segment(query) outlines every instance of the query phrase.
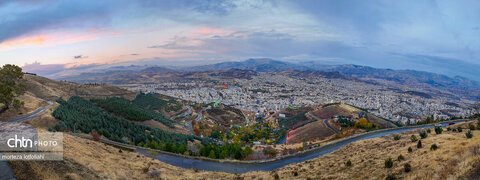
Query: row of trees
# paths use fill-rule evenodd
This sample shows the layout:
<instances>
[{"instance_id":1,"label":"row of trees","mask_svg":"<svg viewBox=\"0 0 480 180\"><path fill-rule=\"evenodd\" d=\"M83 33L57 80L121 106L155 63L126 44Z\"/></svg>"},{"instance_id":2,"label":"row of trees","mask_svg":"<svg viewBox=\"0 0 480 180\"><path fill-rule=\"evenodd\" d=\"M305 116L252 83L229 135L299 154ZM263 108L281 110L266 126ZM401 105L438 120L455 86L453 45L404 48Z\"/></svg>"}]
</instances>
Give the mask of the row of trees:
<instances>
[{"instance_id":1,"label":"row of trees","mask_svg":"<svg viewBox=\"0 0 480 180\"><path fill-rule=\"evenodd\" d=\"M113 98L101 99L92 99L91 101L95 103L102 108L114 114L130 120L137 121L144 121L153 119L162 123L172 128L175 127L172 120L165 117L161 114L150 110L145 109L130 101L124 98L112 97Z\"/></svg>"},{"instance_id":2,"label":"row of trees","mask_svg":"<svg viewBox=\"0 0 480 180\"><path fill-rule=\"evenodd\" d=\"M200 154L203 156L211 158L223 159L227 158L238 159L242 159L251 154L252 154L253 150L248 146L244 148L242 148L242 144L238 143L228 143L222 146L219 146L211 144L203 147L200 150Z\"/></svg>"},{"instance_id":3,"label":"row of trees","mask_svg":"<svg viewBox=\"0 0 480 180\"><path fill-rule=\"evenodd\" d=\"M176 146L185 145L188 141L192 141L195 139L202 141L203 144L207 144L210 142L206 139L191 135L185 135L154 128L113 115L110 113L106 112L91 102L80 97L74 96L67 101L59 100L60 105L53 113L54 117L60 120L55 127L50 130L57 131L78 132L87 133L96 132L111 140L123 143L137 144L141 143L145 144L147 141L161 143L161 142L175 144Z\"/></svg>"}]
</instances>

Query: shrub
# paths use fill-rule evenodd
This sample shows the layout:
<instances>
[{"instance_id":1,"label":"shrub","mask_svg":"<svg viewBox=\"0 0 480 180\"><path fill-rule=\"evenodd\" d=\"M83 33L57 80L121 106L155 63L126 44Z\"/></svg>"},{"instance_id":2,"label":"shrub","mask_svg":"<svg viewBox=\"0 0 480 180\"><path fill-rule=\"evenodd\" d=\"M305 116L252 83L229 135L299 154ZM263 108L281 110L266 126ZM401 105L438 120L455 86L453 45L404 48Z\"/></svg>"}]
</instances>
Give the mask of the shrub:
<instances>
[{"instance_id":1,"label":"shrub","mask_svg":"<svg viewBox=\"0 0 480 180\"><path fill-rule=\"evenodd\" d=\"M426 139L424 138L428 137L428 134L424 131L420 131L419 134L421 138L422 139Z\"/></svg>"},{"instance_id":2,"label":"shrub","mask_svg":"<svg viewBox=\"0 0 480 180\"><path fill-rule=\"evenodd\" d=\"M394 135L393 136L394 140L400 140L401 139L401 135L396 134Z\"/></svg>"},{"instance_id":3,"label":"shrub","mask_svg":"<svg viewBox=\"0 0 480 180\"><path fill-rule=\"evenodd\" d=\"M411 165L409 163L405 163L407 164L404 164L404 171L408 173L409 172L411 171Z\"/></svg>"},{"instance_id":4,"label":"shrub","mask_svg":"<svg viewBox=\"0 0 480 180\"><path fill-rule=\"evenodd\" d=\"M408 149L409 154L410 153L412 152L412 148L410 146Z\"/></svg>"},{"instance_id":5,"label":"shrub","mask_svg":"<svg viewBox=\"0 0 480 180\"><path fill-rule=\"evenodd\" d=\"M99 141L100 140L100 136L102 136L95 131L92 131L91 134L93 140L95 141Z\"/></svg>"},{"instance_id":6,"label":"shrub","mask_svg":"<svg viewBox=\"0 0 480 180\"><path fill-rule=\"evenodd\" d=\"M423 148L422 143L420 139L417 144L417 148L422 148L422 146Z\"/></svg>"},{"instance_id":7,"label":"shrub","mask_svg":"<svg viewBox=\"0 0 480 180\"><path fill-rule=\"evenodd\" d=\"M298 172L296 171L294 171L293 174L293 176L298 176Z\"/></svg>"},{"instance_id":8,"label":"shrub","mask_svg":"<svg viewBox=\"0 0 480 180\"><path fill-rule=\"evenodd\" d=\"M457 127L457 131L460 132L462 132L462 127Z\"/></svg>"},{"instance_id":9,"label":"shrub","mask_svg":"<svg viewBox=\"0 0 480 180\"><path fill-rule=\"evenodd\" d=\"M279 180L280 178L278 174L279 173L275 173L274 178L275 180Z\"/></svg>"},{"instance_id":10,"label":"shrub","mask_svg":"<svg viewBox=\"0 0 480 180\"><path fill-rule=\"evenodd\" d=\"M411 139L412 142L416 142L418 140L416 136L415 135L411 135L410 139Z\"/></svg>"},{"instance_id":11,"label":"shrub","mask_svg":"<svg viewBox=\"0 0 480 180\"><path fill-rule=\"evenodd\" d=\"M393 166L393 162L392 158L387 158L389 159L385 160L385 168L392 168Z\"/></svg>"},{"instance_id":12,"label":"shrub","mask_svg":"<svg viewBox=\"0 0 480 180\"><path fill-rule=\"evenodd\" d=\"M435 129L434 128L436 134L442 134L443 130L443 128L439 126L436 126Z\"/></svg>"},{"instance_id":13,"label":"shrub","mask_svg":"<svg viewBox=\"0 0 480 180\"><path fill-rule=\"evenodd\" d=\"M453 130L449 127L447 127L447 131L450 131Z\"/></svg>"},{"instance_id":14,"label":"shrub","mask_svg":"<svg viewBox=\"0 0 480 180\"><path fill-rule=\"evenodd\" d=\"M466 133L466 137L468 138L472 138L473 136L473 135L470 130Z\"/></svg>"},{"instance_id":15,"label":"shrub","mask_svg":"<svg viewBox=\"0 0 480 180\"><path fill-rule=\"evenodd\" d=\"M346 166L351 166L352 164L353 163L349 160L346 162Z\"/></svg>"},{"instance_id":16,"label":"shrub","mask_svg":"<svg viewBox=\"0 0 480 180\"><path fill-rule=\"evenodd\" d=\"M431 129L427 129L427 131L426 129L427 133L431 133Z\"/></svg>"},{"instance_id":17,"label":"shrub","mask_svg":"<svg viewBox=\"0 0 480 180\"><path fill-rule=\"evenodd\" d=\"M438 149L438 146L436 144L432 144L430 148L430 150L433 150L434 151Z\"/></svg>"},{"instance_id":18,"label":"shrub","mask_svg":"<svg viewBox=\"0 0 480 180\"><path fill-rule=\"evenodd\" d=\"M406 159L405 158L402 154L400 154L397 159L398 161L402 161Z\"/></svg>"},{"instance_id":19,"label":"shrub","mask_svg":"<svg viewBox=\"0 0 480 180\"><path fill-rule=\"evenodd\" d=\"M396 179L395 175L391 174L390 174L384 179L389 180L396 180Z\"/></svg>"},{"instance_id":20,"label":"shrub","mask_svg":"<svg viewBox=\"0 0 480 180\"><path fill-rule=\"evenodd\" d=\"M475 130L475 126L472 124L470 125L469 126L470 131L471 130Z\"/></svg>"},{"instance_id":21,"label":"shrub","mask_svg":"<svg viewBox=\"0 0 480 180\"><path fill-rule=\"evenodd\" d=\"M453 128L455 129L452 129L452 132L457 132L457 129Z\"/></svg>"}]
</instances>

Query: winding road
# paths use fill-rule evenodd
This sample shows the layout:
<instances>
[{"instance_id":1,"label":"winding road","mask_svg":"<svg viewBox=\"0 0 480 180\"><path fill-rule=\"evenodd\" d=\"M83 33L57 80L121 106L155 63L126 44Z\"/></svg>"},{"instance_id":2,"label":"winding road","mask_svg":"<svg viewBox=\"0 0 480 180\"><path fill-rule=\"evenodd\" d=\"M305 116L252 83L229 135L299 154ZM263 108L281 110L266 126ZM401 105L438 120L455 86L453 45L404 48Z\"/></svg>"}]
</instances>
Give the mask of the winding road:
<instances>
[{"instance_id":1,"label":"winding road","mask_svg":"<svg viewBox=\"0 0 480 180\"><path fill-rule=\"evenodd\" d=\"M152 150L141 148L136 148L136 152L152 158L154 158L166 163L184 168L190 168L209 171L215 171L233 173L245 173L251 171L269 171L277 169L292 163L297 163L312 159L332 152L353 142L359 141L361 140L374 138L382 136L394 134L417 129L433 128L435 125L423 125L425 126L408 127L378 130L343 139L312 149L291 155L272 159L265 161L260 160L254 161L225 161L221 162L221 160L217 161L201 159L189 158L163 153L154 153L158 155L153 155L148 152ZM449 125L449 122L439 123L444 127ZM459 122L465 122L464 120Z\"/></svg>"},{"instance_id":2,"label":"winding road","mask_svg":"<svg viewBox=\"0 0 480 180\"><path fill-rule=\"evenodd\" d=\"M325 145L290 155L267 160L241 161L219 160L212 160L203 158L188 157L167 153L152 153L157 155L149 154L152 150L114 142L108 143L106 144L114 144L124 146L133 147L137 153L153 158L172 165L184 168L190 168L211 171L216 171L232 173L243 173L251 171L271 171L293 163L303 162L332 152L353 142L403 132L418 129L433 128L435 125L424 125L422 126L416 126L396 128L378 130L338 140ZM5 165L6 161L0 161L0 177L10 177L14 174L9 167ZM38 116L48 108L46 108L37 112L36 110L32 116L25 116L20 119L26 119ZM450 122L441 122L440 125L444 127L449 125ZM456 123L469 121L467 119L462 121L457 121ZM19 118L14 118L16 122Z\"/></svg>"},{"instance_id":3,"label":"winding road","mask_svg":"<svg viewBox=\"0 0 480 180\"><path fill-rule=\"evenodd\" d=\"M55 103L51 101L50 100L49 105L45 106L39 108L33 112L26 115L14 118L11 119L6 122L17 122L25 120L32 118L34 118L44 113L44 112L55 104Z\"/></svg>"},{"instance_id":4,"label":"winding road","mask_svg":"<svg viewBox=\"0 0 480 180\"><path fill-rule=\"evenodd\" d=\"M33 112L26 115L10 119L7 121L5 122L18 122L29 119L37 117L42 114L48 109L54 105L56 103L52 102L49 102L49 105L45 106L39 108ZM16 179L15 175L12 170L7 161L0 160L0 180L14 180ZM0 151L0 156L2 155Z\"/></svg>"}]
</instances>

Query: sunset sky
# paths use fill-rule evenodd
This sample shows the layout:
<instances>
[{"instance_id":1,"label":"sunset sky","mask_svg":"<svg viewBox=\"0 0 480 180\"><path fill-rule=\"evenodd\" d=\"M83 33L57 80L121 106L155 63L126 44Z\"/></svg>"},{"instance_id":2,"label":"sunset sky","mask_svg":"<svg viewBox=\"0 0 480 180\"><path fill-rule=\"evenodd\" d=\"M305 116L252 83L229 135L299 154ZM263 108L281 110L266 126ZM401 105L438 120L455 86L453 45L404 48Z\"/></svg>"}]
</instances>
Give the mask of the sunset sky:
<instances>
[{"instance_id":1,"label":"sunset sky","mask_svg":"<svg viewBox=\"0 0 480 180\"><path fill-rule=\"evenodd\" d=\"M207 63L225 61L236 61L250 58L263 57L293 62L314 61L329 64L356 64L384 68L425 70L454 76L459 75L480 81L480 1L420 1L416 0L386 1L355 0L349 1L333 0L329 1L317 0L283 1L268 0L260 1L241 0L237 1L219 0L177 0L167 1L145 0L136 1L122 0L82 0L78 1L46 0L2 0L0 4L0 64L16 64L21 66L35 62L70 67L95 63L102 64L125 62L136 64L147 62L162 65L187 65L193 63Z\"/></svg>"}]
</instances>

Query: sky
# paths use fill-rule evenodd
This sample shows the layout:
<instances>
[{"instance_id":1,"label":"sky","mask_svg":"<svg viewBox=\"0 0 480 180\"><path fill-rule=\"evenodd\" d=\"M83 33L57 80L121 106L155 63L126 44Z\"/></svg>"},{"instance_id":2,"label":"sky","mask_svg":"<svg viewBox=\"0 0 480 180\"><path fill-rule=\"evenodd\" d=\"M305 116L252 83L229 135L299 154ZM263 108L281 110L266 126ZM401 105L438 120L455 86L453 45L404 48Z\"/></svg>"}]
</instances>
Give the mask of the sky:
<instances>
[{"instance_id":1,"label":"sky","mask_svg":"<svg viewBox=\"0 0 480 180\"><path fill-rule=\"evenodd\" d=\"M243 60L250 58L269 58L293 62L314 61L327 64L355 64L383 68L420 70L455 76L461 76L480 81L480 0L433 1L405 0L400 1L342 0L307 0L289 1L265 0L261 1L245 0L158 0L86 0L78 1L56 0L1 0L0 5L0 64L16 64L22 66L47 65L38 68L53 69L77 67L92 64L110 64L119 63L140 65L146 63L164 65L184 65Z\"/></svg>"}]
</instances>

